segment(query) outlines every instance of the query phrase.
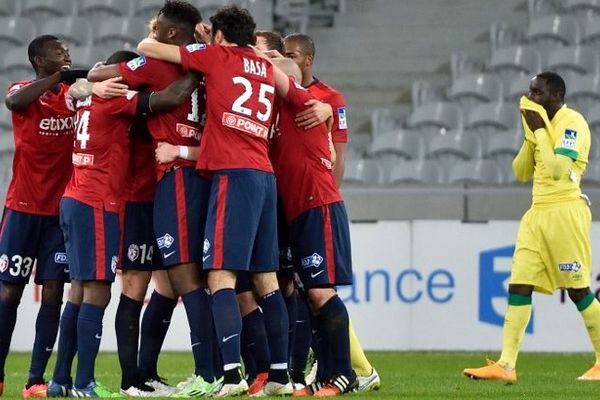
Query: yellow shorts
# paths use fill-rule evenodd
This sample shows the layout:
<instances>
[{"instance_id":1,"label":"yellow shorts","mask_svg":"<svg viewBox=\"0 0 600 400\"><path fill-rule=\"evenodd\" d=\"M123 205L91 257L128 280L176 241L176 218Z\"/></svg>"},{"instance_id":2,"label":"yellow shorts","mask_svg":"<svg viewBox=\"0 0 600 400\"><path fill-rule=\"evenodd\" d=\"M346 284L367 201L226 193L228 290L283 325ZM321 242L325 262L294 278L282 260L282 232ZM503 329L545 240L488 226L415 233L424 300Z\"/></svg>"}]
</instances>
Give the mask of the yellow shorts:
<instances>
[{"instance_id":1,"label":"yellow shorts","mask_svg":"<svg viewBox=\"0 0 600 400\"><path fill-rule=\"evenodd\" d=\"M535 291L550 294L560 288L584 288L590 286L591 263L590 232L591 224L591 213L586 201L578 199L570 202L547 205L536 205L531 207L522 218L519 229L511 273L510 284L525 284L534 286Z\"/></svg>"}]
</instances>

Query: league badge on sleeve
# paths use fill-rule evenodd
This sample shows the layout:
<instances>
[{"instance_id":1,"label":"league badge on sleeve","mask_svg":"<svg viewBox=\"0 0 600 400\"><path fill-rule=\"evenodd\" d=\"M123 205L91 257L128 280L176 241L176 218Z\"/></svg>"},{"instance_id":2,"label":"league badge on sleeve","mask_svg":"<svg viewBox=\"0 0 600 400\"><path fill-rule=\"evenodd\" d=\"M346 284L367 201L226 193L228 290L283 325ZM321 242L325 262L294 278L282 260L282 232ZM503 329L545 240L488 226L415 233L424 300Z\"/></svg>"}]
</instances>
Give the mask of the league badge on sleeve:
<instances>
[{"instance_id":1,"label":"league badge on sleeve","mask_svg":"<svg viewBox=\"0 0 600 400\"><path fill-rule=\"evenodd\" d=\"M206 49L207 45L204 43L193 43L186 46L185 47L188 53L191 53L200 50Z\"/></svg>"},{"instance_id":2,"label":"league badge on sleeve","mask_svg":"<svg viewBox=\"0 0 600 400\"><path fill-rule=\"evenodd\" d=\"M139 68L146 64L146 60L144 56L139 57L131 60L126 63L127 67L132 71L134 71Z\"/></svg>"},{"instance_id":3,"label":"league badge on sleeve","mask_svg":"<svg viewBox=\"0 0 600 400\"><path fill-rule=\"evenodd\" d=\"M345 107L340 107L337 109L338 117L338 128L341 129L347 129L346 109Z\"/></svg>"},{"instance_id":4,"label":"league badge on sleeve","mask_svg":"<svg viewBox=\"0 0 600 400\"><path fill-rule=\"evenodd\" d=\"M566 149L574 150L576 146L576 140L577 132L573 130L569 129L565 129L564 137L562 141L562 147Z\"/></svg>"}]
</instances>

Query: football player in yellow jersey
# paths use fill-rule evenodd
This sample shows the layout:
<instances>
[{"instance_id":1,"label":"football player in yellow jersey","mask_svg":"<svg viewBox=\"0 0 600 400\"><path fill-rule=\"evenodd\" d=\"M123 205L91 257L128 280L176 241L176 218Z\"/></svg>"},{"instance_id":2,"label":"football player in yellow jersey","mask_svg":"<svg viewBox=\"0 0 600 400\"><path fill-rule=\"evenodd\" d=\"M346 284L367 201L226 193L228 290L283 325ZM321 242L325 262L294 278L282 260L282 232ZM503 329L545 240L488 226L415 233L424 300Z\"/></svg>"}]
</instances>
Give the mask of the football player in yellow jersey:
<instances>
[{"instance_id":1,"label":"football player in yellow jersey","mask_svg":"<svg viewBox=\"0 0 600 400\"><path fill-rule=\"evenodd\" d=\"M600 304L590 289L591 258L590 239L591 214L587 198L580 190L580 181L587 165L590 145L590 132L584 117L564 104L565 83L559 75L548 71L535 76L531 81L528 96L521 99L521 110L525 139L521 149L513 162L513 171L519 181L528 181L533 175L533 201L531 207L522 218L519 229L509 285L508 305L503 328L502 354L497 362L488 361L488 365L480 368L466 368L463 374L474 379L496 380L514 383L517 379L515 367L520 344L531 315L532 291L550 294L560 288L564 288L582 316L596 354L596 364L577 379L584 380L600 380Z\"/></svg>"}]
</instances>

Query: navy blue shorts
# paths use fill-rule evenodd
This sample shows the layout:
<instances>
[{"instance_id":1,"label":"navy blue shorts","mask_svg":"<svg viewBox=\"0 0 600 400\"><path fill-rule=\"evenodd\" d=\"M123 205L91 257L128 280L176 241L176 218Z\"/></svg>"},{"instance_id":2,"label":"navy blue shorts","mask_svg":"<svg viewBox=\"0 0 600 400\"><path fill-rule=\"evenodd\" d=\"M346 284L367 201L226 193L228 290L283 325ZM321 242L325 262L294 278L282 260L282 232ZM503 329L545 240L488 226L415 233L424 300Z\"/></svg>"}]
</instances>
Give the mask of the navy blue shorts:
<instances>
[{"instance_id":1,"label":"navy blue shorts","mask_svg":"<svg viewBox=\"0 0 600 400\"><path fill-rule=\"evenodd\" d=\"M6 208L5 207L0 225L0 280L13 283L28 283L35 264L36 268L34 282L40 284L46 280L69 281L69 269L63 236L60 229L58 216L44 216L28 214Z\"/></svg>"},{"instance_id":2,"label":"navy blue shorts","mask_svg":"<svg viewBox=\"0 0 600 400\"><path fill-rule=\"evenodd\" d=\"M278 270L276 191L274 174L248 169L220 170L214 174L210 197L206 227L206 238L204 244L204 269L220 269L257 272L273 272Z\"/></svg>"},{"instance_id":3,"label":"navy blue shorts","mask_svg":"<svg viewBox=\"0 0 600 400\"><path fill-rule=\"evenodd\" d=\"M351 250L348 218L343 201L307 210L289 224L290 240L295 268L305 289L327 286L352 284L352 271Z\"/></svg>"},{"instance_id":4,"label":"navy blue shorts","mask_svg":"<svg viewBox=\"0 0 600 400\"><path fill-rule=\"evenodd\" d=\"M118 261L120 232L118 214L90 206L68 197L62 197L60 204L60 225L63 232L70 269L70 279L80 281L105 281L114 282Z\"/></svg>"},{"instance_id":5,"label":"navy blue shorts","mask_svg":"<svg viewBox=\"0 0 600 400\"><path fill-rule=\"evenodd\" d=\"M156 240L153 229L153 218L154 202L126 202L123 220L123 235L122 248L124 252L122 259L121 268L124 270L149 271L162 269L162 261L160 256L156 250Z\"/></svg>"},{"instance_id":6,"label":"navy blue shorts","mask_svg":"<svg viewBox=\"0 0 600 400\"><path fill-rule=\"evenodd\" d=\"M166 173L158 183L155 196L154 209L154 231L163 266L167 268L173 266L184 263L202 263L204 232L206 221L206 213L211 184L209 180L199 176L192 167L182 167Z\"/></svg>"}]
</instances>

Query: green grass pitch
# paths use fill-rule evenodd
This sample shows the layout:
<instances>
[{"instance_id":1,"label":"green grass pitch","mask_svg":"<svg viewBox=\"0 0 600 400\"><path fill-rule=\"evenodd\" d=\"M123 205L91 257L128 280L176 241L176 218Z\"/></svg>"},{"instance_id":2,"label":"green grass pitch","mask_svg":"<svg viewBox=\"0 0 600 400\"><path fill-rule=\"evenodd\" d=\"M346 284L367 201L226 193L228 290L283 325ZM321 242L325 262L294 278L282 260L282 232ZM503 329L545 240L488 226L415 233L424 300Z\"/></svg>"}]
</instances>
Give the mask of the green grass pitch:
<instances>
[{"instance_id":1,"label":"green grass pitch","mask_svg":"<svg viewBox=\"0 0 600 400\"><path fill-rule=\"evenodd\" d=\"M382 379L382 388L376 392L349 395L345 398L364 399L556 399L583 399L600 398L600 382L578 382L575 378L593 365L594 360L591 354L566 354L524 353L520 356L518 368L519 380L516 385L506 385L494 382L472 381L462 375L462 368L482 366L485 361L485 353L439 352L369 352L368 357L378 370ZM20 390L25 381L30 355L25 353L12 353L7 360L4 398L20 398ZM161 355L159 367L160 372L172 385L192 373L192 353L165 353ZM118 389L120 372L116 353L102 353L99 357L96 368L97 380L114 390ZM49 372L53 366L54 356L50 361Z\"/></svg>"}]
</instances>

